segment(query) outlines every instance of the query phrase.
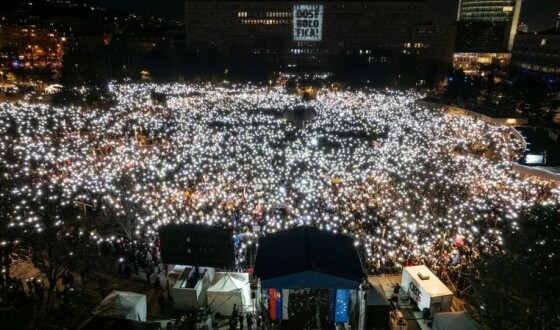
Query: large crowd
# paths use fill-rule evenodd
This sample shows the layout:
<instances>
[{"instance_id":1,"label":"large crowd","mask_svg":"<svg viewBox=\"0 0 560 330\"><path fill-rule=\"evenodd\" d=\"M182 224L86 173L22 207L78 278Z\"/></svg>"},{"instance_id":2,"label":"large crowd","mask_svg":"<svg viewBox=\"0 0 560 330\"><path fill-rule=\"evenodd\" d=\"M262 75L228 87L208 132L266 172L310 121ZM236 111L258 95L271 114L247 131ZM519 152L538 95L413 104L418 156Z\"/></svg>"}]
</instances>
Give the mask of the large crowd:
<instances>
[{"instance_id":1,"label":"large crowd","mask_svg":"<svg viewBox=\"0 0 560 330\"><path fill-rule=\"evenodd\" d=\"M183 223L229 226L235 231L238 266L248 268L246 252L261 235L304 224L354 236L369 272L379 272L409 264L426 263L433 267L457 263L458 258L470 258L482 250L500 246L503 230L516 230L518 213L536 203L559 203L560 190L546 183L521 179L512 169L512 164L521 154L521 144L510 136L508 128L465 117L458 117L414 104L419 95L413 92L379 91L320 92L315 99L305 101L278 88L259 88L248 85L227 87L175 84L117 84L109 86L118 103L109 109L87 109L83 107L56 107L25 103L0 105L0 161L3 179L16 185L10 192L15 199L9 225L43 231L44 223L28 209L31 202L52 194L63 205L90 205L102 210L128 239L129 247L119 247L119 253L135 261L127 272L136 272L139 267L150 267L158 259L157 232L159 227ZM303 105L315 110L318 115L301 128L283 118L282 112ZM125 240L98 228L88 227L90 238L98 242L118 246ZM154 93L166 94L166 102L153 100Z\"/></svg>"}]
</instances>

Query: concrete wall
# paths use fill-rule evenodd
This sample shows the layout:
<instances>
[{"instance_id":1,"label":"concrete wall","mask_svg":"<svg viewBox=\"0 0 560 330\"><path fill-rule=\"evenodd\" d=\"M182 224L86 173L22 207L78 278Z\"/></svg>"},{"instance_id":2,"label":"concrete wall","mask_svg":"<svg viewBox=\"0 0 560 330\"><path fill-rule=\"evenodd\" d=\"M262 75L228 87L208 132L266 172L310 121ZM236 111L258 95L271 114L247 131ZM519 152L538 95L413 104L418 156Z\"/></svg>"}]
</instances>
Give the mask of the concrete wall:
<instances>
[{"instance_id":1,"label":"concrete wall","mask_svg":"<svg viewBox=\"0 0 560 330\"><path fill-rule=\"evenodd\" d=\"M554 182L557 186L560 185L560 174L547 171L543 169L532 167L522 165L515 163L513 165L513 170L519 173L525 177L529 176L530 177L536 177L542 180Z\"/></svg>"},{"instance_id":2,"label":"concrete wall","mask_svg":"<svg viewBox=\"0 0 560 330\"><path fill-rule=\"evenodd\" d=\"M483 121L497 125L503 125L514 126L525 125L528 123L528 119L524 118L518 118L508 117L498 118L492 117L473 111L469 110L456 106L442 104L423 100L418 100L415 102L419 105L434 109L442 109L447 112L453 115L457 115L466 116L477 119L483 120Z\"/></svg>"}]
</instances>

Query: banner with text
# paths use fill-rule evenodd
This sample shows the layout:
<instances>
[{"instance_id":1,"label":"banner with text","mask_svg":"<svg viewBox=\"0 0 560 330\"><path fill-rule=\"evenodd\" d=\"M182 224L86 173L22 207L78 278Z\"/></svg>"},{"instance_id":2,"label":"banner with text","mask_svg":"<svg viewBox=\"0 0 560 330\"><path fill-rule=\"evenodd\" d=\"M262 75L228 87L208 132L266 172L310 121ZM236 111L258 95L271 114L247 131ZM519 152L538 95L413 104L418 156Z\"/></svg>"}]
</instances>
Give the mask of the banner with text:
<instances>
[{"instance_id":1,"label":"banner with text","mask_svg":"<svg viewBox=\"0 0 560 330\"><path fill-rule=\"evenodd\" d=\"M302 4L300 5L294 5L293 10L293 27L294 41L321 41L322 37L323 11L323 5Z\"/></svg>"}]
</instances>

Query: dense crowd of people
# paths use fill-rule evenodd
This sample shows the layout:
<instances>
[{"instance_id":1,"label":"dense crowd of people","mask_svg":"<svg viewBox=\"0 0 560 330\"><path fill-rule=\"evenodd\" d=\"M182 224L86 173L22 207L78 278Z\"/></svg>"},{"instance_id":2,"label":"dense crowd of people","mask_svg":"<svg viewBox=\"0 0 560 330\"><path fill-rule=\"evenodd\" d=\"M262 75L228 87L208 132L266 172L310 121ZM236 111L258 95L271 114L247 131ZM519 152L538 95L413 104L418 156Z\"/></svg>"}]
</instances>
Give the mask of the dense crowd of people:
<instances>
[{"instance_id":1,"label":"dense crowd of people","mask_svg":"<svg viewBox=\"0 0 560 330\"><path fill-rule=\"evenodd\" d=\"M61 108L23 103L0 105L0 157L3 178L15 187L9 192L16 199L9 225L41 232L45 225L29 209L30 202L45 195L60 199L61 204L87 203L99 209L118 226L126 238L108 234L100 228L88 227L92 240L111 246L111 252L128 260L121 268L123 276L143 268L153 272L159 263L157 232L159 227L182 223L229 226L235 230L238 266L247 269L247 252L261 235L304 224L354 237L363 254L369 272L383 272L409 264L424 263L436 268L457 263L462 258L471 258L482 250L500 246L502 231L517 229L516 217L523 209L536 203L559 203L559 189L544 183L520 179L512 169L512 162L520 156L521 143L509 137L509 128L491 125L471 118L457 117L416 105L417 93L386 91L322 92L304 106L315 109L317 116L300 129L281 115L284 111L302 105L302 99L275 88L198 86L177 84L128 84L110 86L119 103L110 109ZM165 102L152 100L155 93L167 95Z\"/></svg>"}]
</instances>

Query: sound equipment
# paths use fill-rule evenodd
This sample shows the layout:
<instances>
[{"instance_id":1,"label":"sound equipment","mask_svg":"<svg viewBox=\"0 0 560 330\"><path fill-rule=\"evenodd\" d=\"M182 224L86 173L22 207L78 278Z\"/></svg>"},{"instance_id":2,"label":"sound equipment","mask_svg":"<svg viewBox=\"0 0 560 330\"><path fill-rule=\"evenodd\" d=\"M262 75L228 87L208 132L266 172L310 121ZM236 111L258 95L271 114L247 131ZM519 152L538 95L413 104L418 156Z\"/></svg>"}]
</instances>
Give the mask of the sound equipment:
<instances>
[{"instance_id":1,"label":"sound equipment","mask_svg":"<svg viewBox=\"0 0 560 330\"><path fill-rule=\"evenodd\" d=\"M202 266L231 269L235 268L235 256L233 234L233 229L215 226L184 224L180 225L171 225L159 228L159 235L161 246L161 258L164 263L185 265Z\"/></svg>"}]
</instances>

